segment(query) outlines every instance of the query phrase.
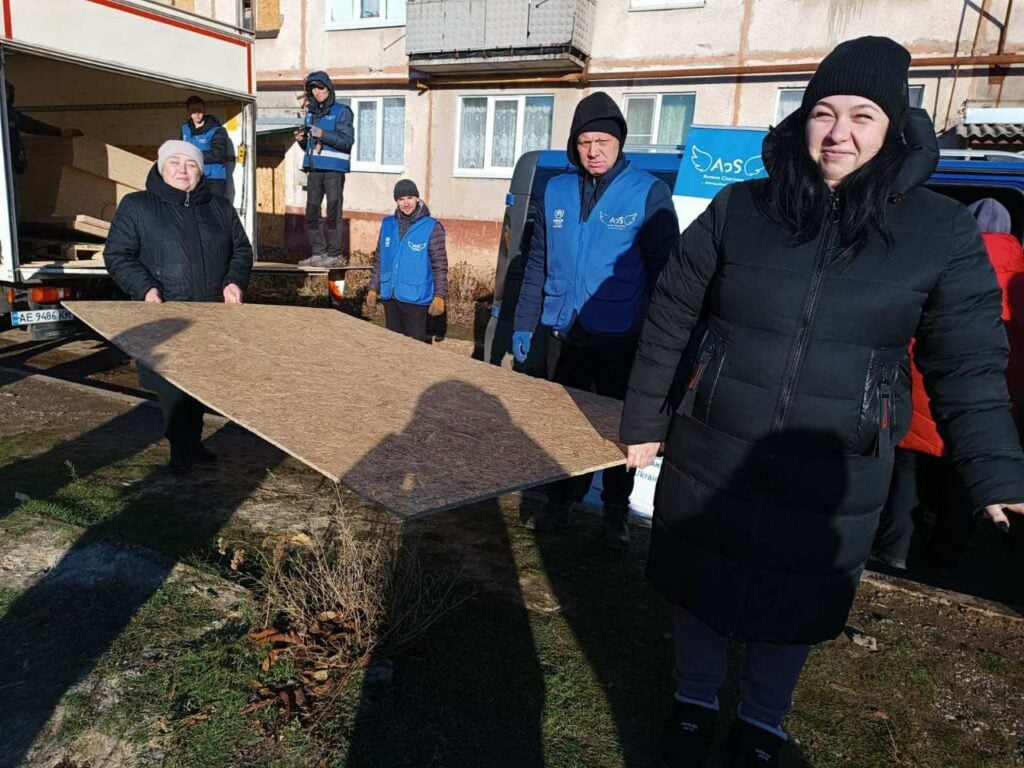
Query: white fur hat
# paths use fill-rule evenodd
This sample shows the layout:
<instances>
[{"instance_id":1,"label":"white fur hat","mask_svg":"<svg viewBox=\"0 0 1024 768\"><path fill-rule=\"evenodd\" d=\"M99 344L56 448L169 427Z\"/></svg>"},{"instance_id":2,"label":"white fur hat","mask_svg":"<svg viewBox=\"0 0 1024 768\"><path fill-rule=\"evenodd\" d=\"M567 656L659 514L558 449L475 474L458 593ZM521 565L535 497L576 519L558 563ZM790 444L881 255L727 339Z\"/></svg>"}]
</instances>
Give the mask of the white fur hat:
<instances>
[{"instance_id":1,"label":"white fur hat","mask_svg":"<svg viewBox=\"0 0 1024 768\"><path fill-rule=\"evenodd\" d=\"M173 155L184 155L193 160L198 164L200 171L203 170L204 164L202 152L196 147L188 142L181 140L167 140L158 149L157 169L162 174L163 166L167 158Z\"/></svg>"}]
</instances>

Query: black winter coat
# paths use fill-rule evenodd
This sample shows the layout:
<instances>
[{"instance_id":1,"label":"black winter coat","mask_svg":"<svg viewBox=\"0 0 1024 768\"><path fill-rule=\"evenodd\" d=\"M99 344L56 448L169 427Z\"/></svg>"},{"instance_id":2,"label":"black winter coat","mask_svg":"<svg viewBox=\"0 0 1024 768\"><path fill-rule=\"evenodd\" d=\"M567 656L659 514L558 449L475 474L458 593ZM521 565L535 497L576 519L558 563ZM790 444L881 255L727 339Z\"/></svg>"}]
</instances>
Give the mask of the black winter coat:
<instances>
[{"instance_id":1,"label":"black winter coat","mask_svg":"<svg viewBox=\"0 0 1024 768\"><path fill-rule=\"evenodd\" d=\"M182 192L165 183L154 165L147 179L146 191L131 193L123 198L115 213L104 250L104 258L111 277L132 299L141 300L152 287L159 288L164 301L223 301L223 288L232 282L244 290L248 284L253 260L253 252L248 238L236 213L228 199L205 190L205 180L191 193Z\"/></svg>"},{"instance_id":2,"label":"black winter coat","mask_svg":"<svg viewBox=\"0 0 1024 768\"><path fill-rule=\"evenodd\" d=\"M1000 293L974 219L956 202L919 186L890 198L888 218L895 241L891 255L879 235L845 269L830 263L831 223L813 241L796 247L788 230L766 215L755 199L763 180L726 187L682 236L656 287L633 367L620 431L624 443L667 441L656 495L648 576L659 591L721 633L745 641L813 644L841 633L871 546L890 480L893 448L908 428L911 410L907 347L912 335L937 421L974 506L1024 500L1024 465L1003 376L1008 349L1000 318Z\"/></svg>"}]
</instances>

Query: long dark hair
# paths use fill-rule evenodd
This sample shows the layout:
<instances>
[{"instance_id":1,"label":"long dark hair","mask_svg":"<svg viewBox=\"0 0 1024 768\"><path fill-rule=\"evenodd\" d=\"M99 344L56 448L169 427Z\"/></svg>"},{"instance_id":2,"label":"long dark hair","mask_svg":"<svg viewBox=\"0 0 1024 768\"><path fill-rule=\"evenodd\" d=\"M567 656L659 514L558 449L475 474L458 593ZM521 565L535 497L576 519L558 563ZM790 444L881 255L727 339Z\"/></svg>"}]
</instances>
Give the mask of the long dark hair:
<instances>
[{"instance_id":1,"label":"long dark hair","mask_svg":"<svg viewBox=\"0 0 1024 768\"><path fill-rule=\"evenodd\" d=\"M876 156L842 180L834 190L830 190L807 149L802 109L773 129L766 147L765 160L770 175L763 189L762 201L772 215L792 231L795 243L806 243L817 237L827 217L835 215L838 225L838 251L834 259L842 265L848 264L867 243L871 229L877 230L889 248L893 242L886 218L887 207L893 186L906 155L901 126L897 121L891 121L884 143Z\"/></svg>"}]
</instances>

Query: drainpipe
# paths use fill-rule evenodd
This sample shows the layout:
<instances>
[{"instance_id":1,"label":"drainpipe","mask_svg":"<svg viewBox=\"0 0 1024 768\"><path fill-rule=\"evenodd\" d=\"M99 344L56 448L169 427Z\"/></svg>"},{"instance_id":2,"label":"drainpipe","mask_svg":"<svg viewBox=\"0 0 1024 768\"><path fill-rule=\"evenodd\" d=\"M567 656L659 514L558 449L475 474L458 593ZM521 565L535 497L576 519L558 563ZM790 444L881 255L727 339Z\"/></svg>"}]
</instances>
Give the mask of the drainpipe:
<instances>
[{"instance_id":1,"label":"drainpipe","mask_svg":"<svg viewBox=\"0 0 1024 768\"><path fill-rule=\"evenodd\" d=\"M796 63L693 67L656 70L585 71L561 75L536 75L521 77L465 77L431 76L345 78L331 76L336 89L350 88L415 87L422 89L442 87L471 87L481 85L506 86L537 84L562 85L587 85L592 82L616 82L654 80L683 80L693 78L728 77L755 75L809 74L815 72L819 61ZM986 55L917 57L911 60L910 68L1008 67L1024 65L1024 53L999 53ZM303 88L303 79L283 80L258 80L257 87L263 90L294 90Z\"/></svg>"}]
</instances>

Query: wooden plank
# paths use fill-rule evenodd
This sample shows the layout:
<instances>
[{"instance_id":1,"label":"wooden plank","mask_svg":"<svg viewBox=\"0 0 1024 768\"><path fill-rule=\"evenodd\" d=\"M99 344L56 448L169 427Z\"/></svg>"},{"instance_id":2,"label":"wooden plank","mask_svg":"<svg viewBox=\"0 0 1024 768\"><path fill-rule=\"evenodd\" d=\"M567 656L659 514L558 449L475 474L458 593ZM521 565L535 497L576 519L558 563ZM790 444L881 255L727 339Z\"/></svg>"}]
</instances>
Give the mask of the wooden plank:
<instances>
[{"instance_id":1,"label":"wooden plank","mask_svg":"<svg viewBox=\"0 0 1024 768\"><path fill-rule=\"evenodd\" d=\"M93 235L104 239L109 235L110 222L84 214L78 214L76 215L52 216L50 220L54 225L63 226L72 231Z\"/></svg>"},{"instance_id":2,"label":"wooden plank","mask_svg":"<svg viewBox=\"0 0 1024 768\"><path fill-rule=\"evenodd\" d=\"M258 272L285 273L297 273L326 274L331 271L338 271L345 272L349 271L370 270L373 266L369 264L351 265L331 268L302 265L293 263L260 261L253 263L253 271Z\"/></svg>"},{"instance_id":3,"label":"wooden plank","mask_svg":"<svg viewBox=\"0 0 1024 768\"><path fill-rule=\"evenodd\" d=\"M568 388L440 350L335 311L293 307L203 303L71 302L66 307L129 355L152 368L196 398L324 474L403 517L425 515L511 491L624 463L623 451L615 442L622 405L614 400Z\"/></svg>"},{"instance_id":4,"label":"wooden plank","mask_svg":"<svg viewBox=\"0 0 1024 768\"><path fill-rule=\"evenodd\" d=\"M153 161L88 136L82 136L74 138L24 135L23 140L31 174L34 168L46 165L71 167L88 174L138 190L144 188L147 175L152 167Z\"/></svg>"}]
</instances>

